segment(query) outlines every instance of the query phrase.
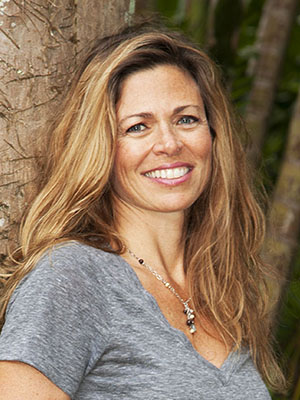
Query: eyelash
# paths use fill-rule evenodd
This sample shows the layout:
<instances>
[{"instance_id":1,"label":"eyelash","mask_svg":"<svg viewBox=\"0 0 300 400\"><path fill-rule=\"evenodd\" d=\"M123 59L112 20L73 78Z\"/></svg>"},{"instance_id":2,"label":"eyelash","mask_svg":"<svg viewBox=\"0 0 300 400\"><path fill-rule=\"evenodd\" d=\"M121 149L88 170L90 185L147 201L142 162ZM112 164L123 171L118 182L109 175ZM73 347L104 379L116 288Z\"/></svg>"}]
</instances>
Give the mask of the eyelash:
<instances>
[{"instance_id":1,"label":"eyelash","mask_svg":"<svg viewBox=\"0 0 300 400\"><path fill-rule=\"evenodd\" d=\"M193 121L188 123L188 124L198 122L199 120L199 118L193 116L187 115L188 116L184 116L179 119L178 123L184 119L189 120Z\"/></svg>"},{"instance_id":2,"label":"eyelash","mask_svg":"<svg viewBox=\"0 0 300 400\"><path fill-rule=\"evenodd\" d=\"M133 129L140 126L144 126L142 127L146 128L146 125L142 123L137 123L139 124L136 124L127 129L126 133L127 132L135 132L133 133L137 132L141 132L145 129Z\"/></svg>"},{"instance_id":3,"label":"eyelash","mask_svg":"<svg viewBox=\"0 0 300 400\"><path fill-rule=\"evenodd\" d=\"M126 132L129 133L143 132L147 127L144 123L140 123L136 124L127 129ZM182 116L178 121L177 123L182 124L181 122L182 120L186 119L191 121L187 123L182 123L185 124L191 124L199 121L199 118L193 116L187 115L186 116ZM143 129L135 129L138 127L143 127Z\"/></svg>"}]
</instances>

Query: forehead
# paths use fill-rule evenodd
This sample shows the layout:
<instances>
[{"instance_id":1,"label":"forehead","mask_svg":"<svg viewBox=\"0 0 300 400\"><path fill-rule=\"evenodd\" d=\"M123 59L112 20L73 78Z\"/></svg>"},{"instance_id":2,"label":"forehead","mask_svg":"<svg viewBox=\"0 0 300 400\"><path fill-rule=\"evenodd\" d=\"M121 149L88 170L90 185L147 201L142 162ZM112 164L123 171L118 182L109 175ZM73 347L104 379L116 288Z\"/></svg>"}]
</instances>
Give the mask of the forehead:
<instances>
[{"instance_id":1,"label":"forehead","mask_svg":"<svg viewBox=\"0 0 300 400\"><path fill-rule=\"evenodd\" d=\"M160 65L153 68L139 71L132 74L124 80L120 90L120 97L117 106L117 114L122 117L124 113L133 111L140 112L146 111L150 108L159 111L163 109L175 108L182 105L191 104L197 104L202 107L203 104L199 88L197 84L190 74L177 66L169 65Z\"/></svg>"}]
</instances>

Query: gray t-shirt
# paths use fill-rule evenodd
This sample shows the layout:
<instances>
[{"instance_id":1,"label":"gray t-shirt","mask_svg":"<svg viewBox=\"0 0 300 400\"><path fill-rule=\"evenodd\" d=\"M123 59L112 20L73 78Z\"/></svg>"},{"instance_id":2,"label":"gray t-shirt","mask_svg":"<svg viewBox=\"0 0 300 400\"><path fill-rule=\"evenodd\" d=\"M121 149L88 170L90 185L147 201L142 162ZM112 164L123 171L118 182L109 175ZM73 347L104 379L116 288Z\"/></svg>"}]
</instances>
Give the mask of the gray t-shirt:
<instances>
[{"instance_id":1,"label":"gray t-shirt","mask_svg":"<svg viewBox=\"0 0 300 400\"><path fill-rule=\"evenodd\" d=\"M70 242L44 255L32 272L25 277L12 296L7 313L7 318L0 339L0 360L17 360L30 364L39 370L73 399L78 400L142 399L177 400L189 399L222 400L269 400L270 396L247 352L231 353L220 369L203 358L194 348L184 333L172 327L161 312L154 298L143 287L133 269L119 256L74 242Z\"/></svg>"}]
</instances>

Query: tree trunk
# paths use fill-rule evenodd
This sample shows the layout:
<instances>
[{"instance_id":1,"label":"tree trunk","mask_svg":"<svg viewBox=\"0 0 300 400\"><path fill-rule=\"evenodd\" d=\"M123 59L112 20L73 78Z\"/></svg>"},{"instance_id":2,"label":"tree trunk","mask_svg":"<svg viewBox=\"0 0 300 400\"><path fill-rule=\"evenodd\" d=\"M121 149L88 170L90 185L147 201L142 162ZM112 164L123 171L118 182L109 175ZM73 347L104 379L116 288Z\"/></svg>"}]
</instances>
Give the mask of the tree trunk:
<instances>
[{"instance_id":1,"label":"tree trunk","mask_svg":"<svg viewBox=\"0 0 300 400\"><path fill-rule=\"evenodd\" d=\"M298 245L298 241L300 230L300 176L299 172L300 166L300 87L290 127L288 141L281 169L274 193L270 216L270 227L267 234L266 245L266 258L268 262L275 266L288 278L290 273L289 269L294 255L295 255Z\"/></svg>"},{"instance_id":2,"label":"tree trunk","mask_svg":"<svg viewBox=\"0 0 300 400\"><path fill-rule=\"evenodd\" d=\"M0 171L0 253L3 257L10 242L17 243L16 234L22 213L35 191L35 167L36 155L45 141L43 128L54 114L70 81L81 50L95 38L108 34L128 22L130 11L135 2L131 0L25 0L0 0Z\"/></svg>"},{"instance_id":3,"label":"tree trunk","mask_svg":"<svg viewBox=\"0 0 300 400\"><path fill-rule=\"evenodd\" d=\"M273 105L276 87L279 77L280 69L288 42L290 32L295 13L298 0L266 0L259 26L256 46L258 55L253 72L254 77L245 116L248 127L251 135L252 145L249 151L249 157L254 165L259 163L262 148L268 125L268 121Z\"/></svg>"}]
</instances>

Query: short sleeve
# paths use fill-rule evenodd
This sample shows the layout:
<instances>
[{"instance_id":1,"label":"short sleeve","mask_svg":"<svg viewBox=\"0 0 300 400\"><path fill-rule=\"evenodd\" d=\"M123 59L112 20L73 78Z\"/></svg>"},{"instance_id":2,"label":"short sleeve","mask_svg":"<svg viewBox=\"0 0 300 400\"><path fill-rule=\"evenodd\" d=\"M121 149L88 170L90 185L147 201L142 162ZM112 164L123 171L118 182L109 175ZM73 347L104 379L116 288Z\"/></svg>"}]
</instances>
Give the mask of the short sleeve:
<instances>
[{"instance_id":1,"label":"short sleeve","mask_svg":"<svg viewBox=\"0 0 300 400\"><path fill-rule=\"evenodd\" d=\"M97 358L99 358L105 349L108 325L106 319L106 313L105 295L93 277L93 271L89 264L89 259L79 251L78 247L70 245L65 248L55 250L43 257L34 269L19 285L11 298L7 312L6 319L0 338L0 360L22 361L36 368L40 371L65 392L72 397L77 390L85 375L89 372Z\"/></svg>"}]
</instances>

